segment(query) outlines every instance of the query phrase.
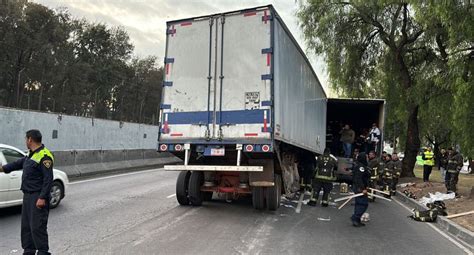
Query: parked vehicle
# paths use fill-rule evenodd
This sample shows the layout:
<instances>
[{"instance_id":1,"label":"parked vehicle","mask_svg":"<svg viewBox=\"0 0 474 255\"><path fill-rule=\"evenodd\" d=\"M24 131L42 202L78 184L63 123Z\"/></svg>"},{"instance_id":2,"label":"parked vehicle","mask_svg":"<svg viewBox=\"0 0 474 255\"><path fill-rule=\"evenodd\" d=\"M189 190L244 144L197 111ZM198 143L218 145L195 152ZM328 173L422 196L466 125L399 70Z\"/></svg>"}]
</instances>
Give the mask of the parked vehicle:
<instances>
[{"instance_id":1,"label":"parked vehicle","mask_svg":"<svg viewBox=\"0 0 474 255\"><path fill-rule=\"evenodd\" d=\"M279 207L282 193L292 194L299 189L298 163L300 159L322 154L326 144L327 118L335 118L339 114L337 108L351 109L355 107L379 107L380 103L361 100L328 99L306 56L274 8L270 5L200 17L171 21L167 23L165 70L160 118L161 125L157 151L173 153L184 161L184 165L167 165L164 169L180 171L176 187L177 200L182 205L200 205L215 193L234 199L251 194L254 208L275 210ZM367 128L377 121L376 117L368 121Z\"/></svg>"},{"instance_id":2,"label":"parked vehicle","mask_svg":"<svg viewBox=\"0 0 474 255\"><path fill-rule=\"evenodd\" d=\"M14 206L22 204L23 192L20 190L22 178L22 170L16 171L6 174L0 171L0 208ZM50 208L56 208L65 196L65 191L69 181L67 175L63 172L53 168L53 184L51 190ZM15 161L26 156L24 152L14 147L2 144L0 144L0 164L4 165Z\"/></svg>"}]
</instances>

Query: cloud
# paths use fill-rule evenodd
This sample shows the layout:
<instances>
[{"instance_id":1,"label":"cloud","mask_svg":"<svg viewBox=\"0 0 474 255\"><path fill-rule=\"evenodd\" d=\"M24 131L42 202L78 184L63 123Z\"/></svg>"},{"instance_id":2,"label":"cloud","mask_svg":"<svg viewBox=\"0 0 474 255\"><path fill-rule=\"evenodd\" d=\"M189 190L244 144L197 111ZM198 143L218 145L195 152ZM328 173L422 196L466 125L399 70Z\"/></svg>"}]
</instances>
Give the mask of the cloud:
<instances>
[{"instance_id":1,"label":"cloud","mask_svg":"<svg viewBox=\"0 0 474 255\"><path fill-rule=\"evenodd\" d=\"M166 21L206 15L259 6L267 5L269 1L259 0L34 0L51 8L66 7L74 17L86 19L93 22L105 23L112 26L122 26L129 34L132 42L135 46L135 54L142 57L149 55L154 55L160 58L164 58L165 42ZM305 49L301 31L298 26L295 14L299 4L292 0L277 0L272 3L302 48ZM326 87L327 81L327 75L325 71L325 63L320 57L308 56L322 84Z\"/></svg>"}]
</instances>

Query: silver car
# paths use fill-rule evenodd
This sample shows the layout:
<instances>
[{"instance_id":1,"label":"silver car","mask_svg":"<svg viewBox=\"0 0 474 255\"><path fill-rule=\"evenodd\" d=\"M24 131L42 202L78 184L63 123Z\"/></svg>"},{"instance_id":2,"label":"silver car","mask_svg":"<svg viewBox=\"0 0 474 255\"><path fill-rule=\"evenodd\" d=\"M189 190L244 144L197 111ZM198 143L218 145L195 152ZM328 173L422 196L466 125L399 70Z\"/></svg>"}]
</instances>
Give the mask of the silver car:
<instances>
[{"instance_id":1,"label":"silver car","mask_svg":"<svg viewBox=\"0 0 474 255\"><path fill-rule=\"evenodd\" d=\"M20 205L22 204L23 192L20 190L23 172L21 171L14 171L8 174L0 172L0 208ZM54 208L57 207L65 196L65 191L69 181L67 175L63 172L53 168L53 184L51 190L50 208ZM0 164L5 165L26 156L24 152L14 147L2 144L0 144Z\"/></svg>"}]
</instances>

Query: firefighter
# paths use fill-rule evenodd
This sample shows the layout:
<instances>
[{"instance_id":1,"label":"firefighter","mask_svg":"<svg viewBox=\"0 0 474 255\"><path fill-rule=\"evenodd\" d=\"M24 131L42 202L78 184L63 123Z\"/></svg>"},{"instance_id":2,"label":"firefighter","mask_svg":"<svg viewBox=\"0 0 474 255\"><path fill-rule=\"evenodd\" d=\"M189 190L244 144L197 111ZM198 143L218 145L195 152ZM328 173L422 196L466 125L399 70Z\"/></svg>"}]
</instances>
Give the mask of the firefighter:
<instances>
[{"instance_id":1,"label":"firefighter","mask_svg":"<svg viewBox=\"0 0 474 255\"><path fill-rule=\"evenodd\" d=\"M300 176L300 191L304 192L307 191L311 191L311 181L313 174L315 164L314 159L314 154L313 154L309 152L302 152L300 154L298 167Z\"/></svg>"},{"instance_id":2,"label":"firefighter","mask_svg":"<svg viewBox=\"0 0 474 255\"><path fill-rule=\"evenodd\" d=\"M316 206L319 195L320 190L323 189L323 195L321 204L323 207L327 207L329 203L329 194L333 188L333 184L332 182L336 180L337 161L330 155L330 148L325 148L323 155L318 157L316 165L314 178L313 183L313 192L308 205L312 206Z\"/></svg>"},{"instance_id":3,"label":"firefighter","mask_svg":"<svg viewBox=\"0 0 474 255\"><path fill-rule=\"evenodd\" d=\"M390 167L391 161L391 155L387 154L385 157L384 162L383 169L381 173L381 178L383 186L383 191L387 192L387 193L391 194L392 192L393 181L394 175L392 170L394 170ZM390 197L390 195L385 195L388 197Z\"/></svg>"},{"instance_id":4,"label":"firefighter","mask_svg":"<svg viewBox=\"0 0 474 255\"><path fill-rule=\"evenodd\" d=\"M392 159L389 164L389 168L390 168L393 175L391 190L392 195L395 195L396 193L396 186L401 175L402 167L402 161L400 161L397 153L395 153L392 155Z\"/></svg>"},{"instance_id":5,"label":"firefighter","mask_svg":"<svg viewBox=\"0 0 474 255\"><path fill-rule=\"evenodd\" d=\"M379 159L377 159L375 151L370 151L368 155L369 160L368 164L368 168L369 168L371 173L369 185L370 188L374 188L375 189L379 180ZM375 199L375 197L369 197L369 200L373 202Z\"/></svg>"},{"instance_id":6,"label":"firefighter","mask_svg":"<svg viewBox=\"0 0 474 255\"><path fill-rule=\"evenodd\" d=\"M448 151L448 160L446 178L447 180L446 185L447 189L447 193L451 193L454 192L458 197L457 190L457 186L459 174L461 169L463 165L463 160L462 156L456 151L452 149L454 148L449 148Z\"/></svg>"},{"instance_id":7,"label":"firefighter","mask_svg":"<svg viewBox=\"0 0 474 255\"><path fill-rule=\"evenodd\" d=\"M448 153L445 149L441 149L440 156L439 168L441 172L441 175L445 183L446 184L448 180L446 178L447 167L448 161Z\"/></svg>"},{"instance_id":8,"label":"firefighter","mask_svg":"<svg viewBox=\"0 0 474 255\"><path fill-rule=\"evenodd\" d=\"M353 166L352 170L353 176L353 181L352 188L355 193L363 193L364 195L355 198L355 203L354 212L351 218L354 227L358 227L365 226L361 221L361 216L364 214L368 207L368 199L367 195L368 191L367 191L370 180L371 175L370 170L367 166L367 157L365 153L359 153L357 160Z\"/></svg>"}]
</instances>

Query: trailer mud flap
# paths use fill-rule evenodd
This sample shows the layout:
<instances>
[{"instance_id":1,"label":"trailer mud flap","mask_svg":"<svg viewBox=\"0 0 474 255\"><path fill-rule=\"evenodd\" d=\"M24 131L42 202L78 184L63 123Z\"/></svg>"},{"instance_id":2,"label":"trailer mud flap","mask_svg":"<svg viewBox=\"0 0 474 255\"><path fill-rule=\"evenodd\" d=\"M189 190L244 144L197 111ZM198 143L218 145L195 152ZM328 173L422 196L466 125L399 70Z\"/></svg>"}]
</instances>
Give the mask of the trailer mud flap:
<instances>
[{"instance_id":1,"label":"trailer mud flap","mask_svg":"<svg viewBox=\"0 0 474 255\"><path fill-rule=\"evenodd\" d=\"M297 164L296 162L295 164L294 156L289 154L284 154L284 156L283 161L281 165L284 183L285 185L285 194L289 195L290 194L294 193L300 189L299 183L300 177L298 173Z\"/></svg>"},{"instance_id":2,"label":"trailer mud flap","mask_svg":"<svg viewBox=\"0 0 474 255\"><path fill-rule=\"evenodd\" d=\"M252 159L254 160L249 160L250 165L255 166L263 166L263 171L261 172L249 172L249 182L250 186L261 187L271 187L275 185L274 180L274 164L272 159Z\"/></svg>"},{"instance_id":3,"label":"trailer mud flap","mask_svg":"<svg viewBox=\"0 0 474 255\"><path fill-rule=\"evenodd\" d=\"M298 172L297 165L295 162L295 155L291 153L281 153L280 148L278 143L275 144L276 154L281 168L284 186L286 196L293 194L300 189L299 182L300 178Z\"/></svg>"}]
</instances>

